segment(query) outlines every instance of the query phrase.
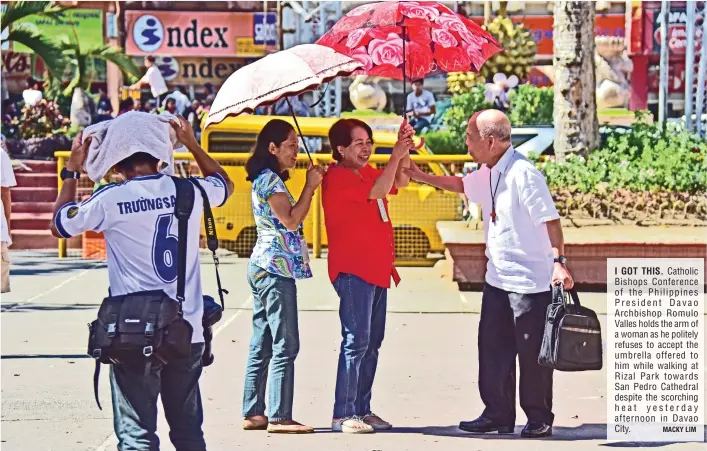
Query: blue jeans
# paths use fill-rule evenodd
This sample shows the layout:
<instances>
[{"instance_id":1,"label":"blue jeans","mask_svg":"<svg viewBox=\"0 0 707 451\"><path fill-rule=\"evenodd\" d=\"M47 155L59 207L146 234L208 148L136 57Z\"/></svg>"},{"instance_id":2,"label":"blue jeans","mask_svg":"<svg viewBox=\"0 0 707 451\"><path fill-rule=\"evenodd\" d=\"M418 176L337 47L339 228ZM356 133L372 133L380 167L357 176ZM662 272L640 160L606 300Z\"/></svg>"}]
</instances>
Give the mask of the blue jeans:
<instances>
[{"instance_id":1,"label":"blue jeans","mask_svg":"<svg viewBox=\"0 0 707 451\"><path fill-rule=\"evenodd\" d=\"M342 327L342 340L338 364L333 417L338 419L357 415L361 416L371 413L371 405L372 387L377 367L379 352L384 337L387 302L387 289L370 284L351 274L340 274L334 282L334 287L340 298L339 314Z\"/></svg>"},{"instance_id":2,"label":"blue jeans","mask_svg":"<svg viewBox=\"0 0 707 451\"><path fill-rule=\"evenodd\" d=\"M429 120L425 118L414 118L410 123L410 125L412 125L414 129L417 133L421 133L425 128L430 126L431 124Z\"/></svg>"},{"instance_id":3,"label":"blue jeans","mask_svg":"<svg viewBox=\"0 0 707 451\"><path fill-rule=\"evenodd\" d=\"M253 331L246 371L243 404L243 416L247 417L265 414L265 393L269 366L271 378L269 389L269 422L291 421L294 390L294 363L299 351L299 340L296 285L293 279L272 274L250 262L248 276L253 296Z\"/></svg>"},{"instance_id":4,"label":"blue jeans","mask_svg":"<svg viewBox=\"0 0 707 451\"><path fill-rule=\"evenodd\" d=\"M202 431L203 411L198 381L202 371L202 355L204 351L204 343L193 343L191 355L188 359L173 362L163 367L154 366L149 375L118 365L111 365L110 380L112 395L115 433L119 441L118 447L119 451L153 451L159 449L159 439L156 434L157 422L157 397L161 396L166 419L170 428L169 437L176 450L181 451L205 451L206 447Z\"/></svg>"}]
</instances>

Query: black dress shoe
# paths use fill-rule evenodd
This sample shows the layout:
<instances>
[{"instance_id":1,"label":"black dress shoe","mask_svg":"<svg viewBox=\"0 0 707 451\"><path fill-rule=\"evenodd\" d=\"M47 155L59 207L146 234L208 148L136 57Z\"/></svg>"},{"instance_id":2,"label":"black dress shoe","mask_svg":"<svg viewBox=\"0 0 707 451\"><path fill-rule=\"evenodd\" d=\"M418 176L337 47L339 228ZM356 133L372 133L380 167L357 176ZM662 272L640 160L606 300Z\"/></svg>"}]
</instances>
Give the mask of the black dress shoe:
<instances>
[{"instance_id":1,"label":"black dress shoe","mask_svg":"<svg viewBox=\"0 0 707 451\"><path fill-rule=\"evenodd\" d=\"M482 433L497 432L500 434L512 434L514 431L514 424L502 424L481 416L473 421L464 422L460 422L459 427L463 431L475 433Z\"/></svg>"},{"instance_id":2,"label":"black dress shoe","mask_svg":"<svg viewBox=\"0 0 707 451\"><path fill-rule=\"evenodd\" d=\"M544 423L528 422L521 432L521 437L526 438L537 438L548 437L552 435L552 426L548 424Z\"/></svg>"}]
</instances>

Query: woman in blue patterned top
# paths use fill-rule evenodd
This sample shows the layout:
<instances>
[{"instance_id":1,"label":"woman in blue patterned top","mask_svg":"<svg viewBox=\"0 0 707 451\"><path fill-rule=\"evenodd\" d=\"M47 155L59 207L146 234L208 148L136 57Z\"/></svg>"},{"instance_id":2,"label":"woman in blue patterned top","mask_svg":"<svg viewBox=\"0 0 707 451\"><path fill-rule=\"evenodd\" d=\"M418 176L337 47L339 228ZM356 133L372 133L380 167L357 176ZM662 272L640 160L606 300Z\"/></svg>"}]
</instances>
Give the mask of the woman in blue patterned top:
<instances>
[{"instance_id":1,"label":"woman in blue patterned top","mask_svg":"<svg viewBox=\"0 0 707 451\"><path fill-rule=\"evenodd\" d=\"M288 171L295 167L299 146L298 138L292 126L285 121L274 119L267 123L258 136L254 151L246 164L247 180L252 182L252 206L258 237L249 263L248 278L253 295L253 332L246 372L243 405L243 428L247 430L267 430L273 433L311 433L314 429L292 420L292 412L294 381L294 362L299 350L296 280L312 277L307 246L303 233L303 222L309 210L314 192L321 183L324 169L312 165L308 168L305 186L297 202L283 183L288 179ZM265 416L265 391L270 365L269 416Z\"/></svg>"}]
</instances>

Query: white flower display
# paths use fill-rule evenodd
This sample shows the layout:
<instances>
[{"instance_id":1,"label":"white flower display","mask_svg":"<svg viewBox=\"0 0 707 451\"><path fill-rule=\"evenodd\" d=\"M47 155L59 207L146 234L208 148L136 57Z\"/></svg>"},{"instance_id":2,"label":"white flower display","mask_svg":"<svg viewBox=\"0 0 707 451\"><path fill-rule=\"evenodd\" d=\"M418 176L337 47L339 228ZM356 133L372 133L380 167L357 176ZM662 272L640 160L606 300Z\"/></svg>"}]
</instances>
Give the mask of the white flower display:
<instances>
[{"instance_id":1,"label":"white flower display","mask_svg":"<svg viewBox=\"0 0 707 451\"><path fill-rule=\"evenodd\" d=\"M519 84L518 76L512 75L509 77L502 73L496 73L493 78L493 83L486 83L485 88L485 95L487 100L493 104L500 103L504 108L508 108L510 106L508 98L508 92Z\"/></svg>"}]
</instances>

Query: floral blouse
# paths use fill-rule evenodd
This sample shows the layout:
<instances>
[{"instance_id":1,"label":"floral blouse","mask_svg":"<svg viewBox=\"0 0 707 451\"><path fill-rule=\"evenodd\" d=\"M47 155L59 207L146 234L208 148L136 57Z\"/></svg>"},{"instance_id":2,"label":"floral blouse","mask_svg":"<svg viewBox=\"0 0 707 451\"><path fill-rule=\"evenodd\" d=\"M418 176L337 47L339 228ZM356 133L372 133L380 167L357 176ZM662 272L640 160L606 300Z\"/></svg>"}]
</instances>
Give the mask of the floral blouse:
<instances>
[{"instance_id":1,"label":"floral blouse","mask_svg":"<svg viewBox=\"0 0 707 451\"><path fill-rule=\"evenodd\" d=\"M258 236L256 244L251 256L251 262L257 266L273 274L296 279L312 278L311 270L303 255L303 250L308 253L301 223L296 231L290 231L277 219L268 202L269 197L276 193L286 193L292 205L295 205L295 201L282 180L277 174L267 168L256 179L253 183L251 196L254 217Z\"/></svg>"}]
</instances>

